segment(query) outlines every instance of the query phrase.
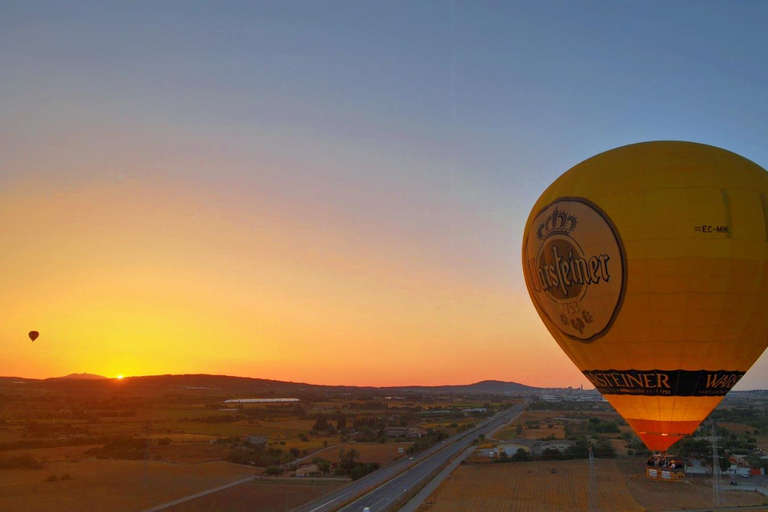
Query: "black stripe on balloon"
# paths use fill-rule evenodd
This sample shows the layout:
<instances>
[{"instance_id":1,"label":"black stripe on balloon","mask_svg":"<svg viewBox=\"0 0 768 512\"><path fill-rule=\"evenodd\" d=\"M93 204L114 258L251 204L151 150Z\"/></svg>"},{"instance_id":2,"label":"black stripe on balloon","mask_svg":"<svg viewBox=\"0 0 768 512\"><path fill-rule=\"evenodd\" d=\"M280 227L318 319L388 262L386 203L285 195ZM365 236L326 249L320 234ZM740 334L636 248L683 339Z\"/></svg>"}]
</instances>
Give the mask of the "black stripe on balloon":
<instances>
[{"instance_id":1,"label":"black stripe on balloon","mask_svg":"<svg viewBox=\"0 0 768 512\"><path fill-rule=\"evenodd\" d=\"M601 394L622 395L663 396L724 396L740 379L746 373L739 371L715 370L698 370L694 371L682 370L590 370L582 372Z\"/></svg>"}]
</instances>

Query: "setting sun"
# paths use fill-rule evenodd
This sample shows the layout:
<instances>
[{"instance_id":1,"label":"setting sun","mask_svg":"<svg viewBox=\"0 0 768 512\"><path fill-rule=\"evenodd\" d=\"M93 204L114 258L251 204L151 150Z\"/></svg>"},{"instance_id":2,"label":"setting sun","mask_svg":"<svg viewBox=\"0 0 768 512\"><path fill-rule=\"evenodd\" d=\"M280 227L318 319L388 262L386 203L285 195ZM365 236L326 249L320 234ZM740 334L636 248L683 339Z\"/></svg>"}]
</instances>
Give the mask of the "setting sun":
<instances>
[{"instance_id":1,"label":"setting sun","mask_svg":"<svg viewBox=\"0 0 768 512\"><path fill-rule=\"evenodd\" d=\"M117 378L119 380L121 380L125 377L122 375L118 375Z\"/></svg>"}]
</instances>

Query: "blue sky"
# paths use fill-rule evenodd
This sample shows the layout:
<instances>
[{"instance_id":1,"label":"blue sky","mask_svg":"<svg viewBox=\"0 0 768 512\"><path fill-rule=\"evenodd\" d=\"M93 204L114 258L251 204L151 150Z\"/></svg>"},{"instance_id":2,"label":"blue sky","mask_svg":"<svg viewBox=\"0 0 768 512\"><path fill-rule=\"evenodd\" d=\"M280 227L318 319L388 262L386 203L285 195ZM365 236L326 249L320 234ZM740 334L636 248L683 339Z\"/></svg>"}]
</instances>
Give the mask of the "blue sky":
<instances>
[{"instance_id":1,"label":"blue sky","mask_svg":"<svg viewBox=\"0 0 768 512\"><path fill-rule=\"evenodd\" d=\"M562 172L596 153L633 142L664 139L692 140L726 148L768 167L768 39L764 27L768 6L762 2L352 2L4 2L0 3L0 188L11 202L21 197L54 206L38 219L4 219L19 231L58 219L87 191L107 199L58 227L60 232L74 225L90 241L64 259L75 263L80 254L96 254L104 264L124 267L157 246L165 251L154 269L188 266L190 274L206 272L220 287L246 293L249 286L260 282L265 293L287 284L253 277L264 268L290 264L309 284L282 299L318 305L358 288L370 310L388 311L384 334L432 349L444 346L443 373L435 372L425 382L492 379L533 381L551 365L562 370L558 386L585 383L540 324L525 291L519 260L523 223L538 195ZM220 370L296 380L333 380L318 370L292 368L280 362L291 355L274 349L274 359L244 366L222 361ZM349 322L357 334L375 328L349 298L334 309L340 330ZM277 327L297 322L308 327L304 337L320 328L311 315L275 323L266 345L291 347L293 337ZM91 249L95 232L124 231L134 243ZM115 347L112 359L133 358L136 372L150 372L136 362L148 355ZM444 323L440 336L431 337L411 325L425 320ZM399 383L418 383L419 363L404 366ZM252 235L280 241L256 248L245 240ZM751 373L744 385L768 387L768 380ZM466 368L469 346L488 346ZM168 229L137 221L143 217L165 221ZM355 367L376 366L380 360L354 359ZM56 372L56 352L40 368ZM19 326L29 318L23 306L16 307ZM386 373L374 374L368 383L388 383ZM60 273L74 276L77 263L66 264ZM25 253L10 267L18 277ZM80 300L77 296L60 296L57 303ZM431 296L437 283L443 283L439 299ZM40 265L50 265L52 256L38 256ZM345 292L334 287L340 280L352 287ZM210 230L195 232L203 217ZM346 357L348 345L341 344L336 355ZM322 255L322 263L312 263L309 253ZM236 288L241 273L252 276ZM200 355L195 370L211 358Z\"/></svg>"}]
</instances>

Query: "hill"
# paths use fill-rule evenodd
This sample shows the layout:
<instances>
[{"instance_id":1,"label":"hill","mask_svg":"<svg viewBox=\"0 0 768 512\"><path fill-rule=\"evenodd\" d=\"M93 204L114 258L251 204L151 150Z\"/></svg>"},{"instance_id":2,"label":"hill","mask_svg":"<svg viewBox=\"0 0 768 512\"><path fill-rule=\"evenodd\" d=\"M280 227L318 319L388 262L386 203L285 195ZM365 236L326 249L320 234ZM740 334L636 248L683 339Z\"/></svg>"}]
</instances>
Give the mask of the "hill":
<instances>
[{"instance_id":1,"label":"hill","mask_svg":"<svg viewBox=\"0 0 768 512\"><path fill-rule=\"evenodd\" d=\"M50 379L46 380L64 379L68 379L91 380L100 380L108 378L100 375L85 373L74 373L61 377L57 377Z\"/></svg>"},{"instance_id":2,"label":"hill","mask_svg":"<svg viewBox=\"0 0 768 512\"><path fill-rule=\"evenodd\" d=\"M89 374L72 374L62 377L42 380L0 377L0 384L8 385L24 381L29 386L52 390L66 390L67 392L128 393L137 395L202 394L217 398L225 396L230 398L262 396L303 397L341 393L373 395L378 394L434 393L443 394L524 394L541 391L542 389L513 382L493 381L486 381L465 385L374 387L342 386L331 386L253 378L221 375L196 374L126 377L120 380Z\"/></svg>"},{"instance_id":3,"label":"hill","mask_svg":"<svg viewBox=\"0 0 768 512\"><path fill-rule=\"evenodd\" d=\"M381 388L388 389L405 391L426 392L464 393L501 394L513 394L537 392L543 389L529 386L513 382L509 382L493 380L487 380L472 384L464 385L422 386L410 386L391 388Z\"/></svg>"}]
</instances>

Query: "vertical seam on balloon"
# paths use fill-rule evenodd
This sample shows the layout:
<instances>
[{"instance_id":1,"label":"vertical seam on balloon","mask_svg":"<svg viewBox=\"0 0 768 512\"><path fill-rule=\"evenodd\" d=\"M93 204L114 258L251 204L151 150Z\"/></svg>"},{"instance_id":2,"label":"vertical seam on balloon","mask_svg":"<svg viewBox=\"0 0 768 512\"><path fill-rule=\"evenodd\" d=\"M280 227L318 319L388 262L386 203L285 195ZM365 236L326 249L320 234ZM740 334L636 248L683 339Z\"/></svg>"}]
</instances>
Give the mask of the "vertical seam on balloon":
<instances>
[{"instance_id":1,"label":"vertical seam on balloon","mask_svg":"<svg viewBox=\"0 0 768 512\"><path fill-rule=\"evenodd\" d=\"M764 278L765 270L765 245L763 245L763 254L760 260L759 270L760 276L759 283L755 292L753 292L752 296L758 295ZM765 224L766 236L765 242L768 242L768 210L766 207L767 202L765 193L760 193L759 195L763 212ZM742 357L738 364L738 368L731 368L734 370L744 371L745 373L753 366L757 359L747 362L749 360ZM745 323L749 324L757 305L755 300L750 300L749 313L746 317ZM743 338L743 328L739 333L737 340L739 344Z\"/></svg>"},{"instance_id":2,"label":"vertical seam on balloon","mask_svg":"<svg viewBox=\"0 0 768 512\"><path fill-rule=\"evenodd\" d=\"M691 322L691 283L693 276L689 266L687 266L688 274L686 280L686 291L685 295L686 299L685 310L685 323L683 331L683 340L678 340L679 354L677 365L678 370L682 369L685 358L686 348L690 346L691 332L690 328ZM678 378L675 387L672 404L672 410L669 416L671 420L680 420L680 416L676 416L676 413L679 409L683 418L687 416L687 411L691 401L688 397L683 401L685 405L682 411L677 407L679 398L678 395L681 379ZM686 245L685 254L682 256L689 261L693 256L693 252L690 245ZM688 193L682 193L681 201L685 202L686 211L690 211L689 198Z\"/></svg>"},{"instance_id":3,"label":"vertical seam on balloon","mask_svg":"<svg viewBox=\"0 0 768 512\"><path fill-rule=\"evenodd\" d=\"M764 224L764 228L766 240L764 241L768 242L768 209L767 205L768 201L764 192L759 194L762 209Z\"/></svg>"},{"instance_id":4,"label":"vertical seam on balloon","mask_svg":"<svg viewBox=\"0 0 768 512\"><path fill-rule=\"evenodd\" d=\"M717 336L718 331L722 323L725 307L727 301L728 291L727 286L722 292L724 300L720 306L719 317L716 324L713 339L709 346L706 358L704 360L704 367L709 367L713 350L716 346L719 353L722 348L722 344ZM725 224L730 227L731 225L731 217L730 204L727 189L720 189L721 197L723 203ZM731 243L727 245L728 253L728 269L729 275L731 270L731 264L730 260L734 251ZM729 231L727 238L732 237Z\"/></svg>"},{"instance_id":5,"label":"vertical seam on balloon","mask_svg":"<svg viewBox=\"0 0 768 512\"><path fill-rule=\"evenodd\" d=\"M730 229L726 231L726 238L732 238L731 233L733 228L732 224L731 209L730 201L727 189L721 189L721 194L723 202L725 214L725 223Z\"/></svg>"},{"instance_id":6,"label":"vertical seam on balloon","mask_svg":"<svg viewBox=\"0 0 768 512\"><path fill-rule=\"evenodd\" d=\"M732 339L725 350L720 352L722 358L720 368L724 370L735 370L733 364L735 347L739 346L739 341L742 337L745 328L742 324L741 331ZM733 229L729 194L727 189L721 189L725 209L726 219L725 217L726 225L730 228L727 232L727 238L732 239ZM716 331L716 336L720 329L723 318L723 312L726 305L730 303L734 294L726 287L724 294L724 298L723 307ZM734 261L733 263L734 253L732 242L729 246L728 283L733 276ZM754 308L754 301L750 301L750 313L745 317L748 320ZM722 335L717 336L721 348L724 343ZM725 368L726 365L730 365L730 368Z\"/></svg>"}]
</instances>

